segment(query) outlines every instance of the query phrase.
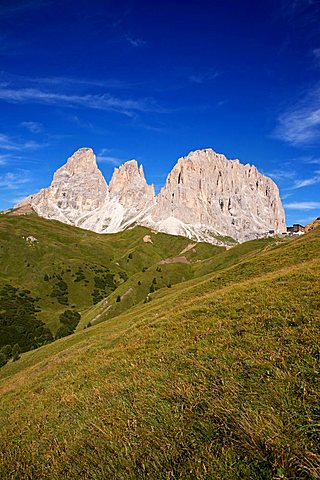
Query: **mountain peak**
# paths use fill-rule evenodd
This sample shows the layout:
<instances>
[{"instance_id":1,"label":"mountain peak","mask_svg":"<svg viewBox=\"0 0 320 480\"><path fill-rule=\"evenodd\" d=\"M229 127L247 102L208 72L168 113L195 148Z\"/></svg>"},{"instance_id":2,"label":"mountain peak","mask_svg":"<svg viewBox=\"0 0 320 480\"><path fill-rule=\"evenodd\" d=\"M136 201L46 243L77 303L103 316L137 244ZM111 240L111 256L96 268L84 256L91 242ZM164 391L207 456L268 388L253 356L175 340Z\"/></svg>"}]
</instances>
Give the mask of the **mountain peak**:
<instances>
[{"instance_id":1,"label":"mountain peak","mask_svg":"<svg viewBox=\"0 0 320 480\"><path fill-rule=\"evenodd\" d=\"M241 164L238 160L228 160L223 154L219 154L210 149L205 149L191 152L186 156L180 158L168 176L166 182L157 199L157 205L152 214L152 221L162 224L170 217L176 220L168 233L183 234L184 229L194 229L206 232L211 231L213 235L228 236L240 241L244 241L259 235L266 235L270 231L281 234L285 229L284 214L277 187L271 179L260 174L254 166Z\"/></svg>"},{"instance_id":2,"label":"mountain peak","mask_svg":"<svg viewBox=\"0 0 320 480\"><path fill-rule=\"evenodd\" d=\"M116 197L123 206L132 206L144 208L145 204L153 203L155 194L153 186L148 185L144 175L142 165L139 167L136 160L129 160L118 168L115 168L112 178L109 185L109 189L111 197Z\"/></svg>"},{"instance_id":3,"label":"mountain peak","mask_svg":"<svg viewBox=\"0 0 320 480\"><path fill-rule=\"evenodd\" d=\"M96 161L96 156L91 148L80 148L70 157L68 159L65 165L64 165L55 173L58 174L65 172L71 175L79 174L80 173L84 173L88 174L96 172L98 169Z\"/></svg>"},{"instance_id":4,"label":"mountain peak","mask_svg":"<svg viewBox=\"0 0 320 480\"><path fill-rule=\"evenodd\" d=\"M51 185L47 188L43 188L39 193L32 195L26 199L40 216L47 218L54 218L66 223L75 224L84 216L103 205L108 195L108 187L106 182L96 163L96 158L91 148L81 148L68 158L66 163L55 172ZM18 206L23 204L25 202L21 202Z\"/></svg>"}]
</instances>

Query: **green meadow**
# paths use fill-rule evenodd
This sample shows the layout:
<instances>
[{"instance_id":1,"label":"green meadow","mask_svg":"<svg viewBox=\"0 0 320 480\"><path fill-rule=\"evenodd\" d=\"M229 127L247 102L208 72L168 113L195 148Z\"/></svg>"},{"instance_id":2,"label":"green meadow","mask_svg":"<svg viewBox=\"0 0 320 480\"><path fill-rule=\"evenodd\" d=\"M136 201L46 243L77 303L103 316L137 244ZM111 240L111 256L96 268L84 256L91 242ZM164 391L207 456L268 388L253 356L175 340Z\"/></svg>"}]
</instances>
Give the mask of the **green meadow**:
<instances>
[{"instance_id":1,"label":"green meadow","mask_svg":"<svg viewBox=\"0 0 320 480\"><path fill-rule=\"evenodd\" d=\"M30 291L21 297L31 296L38 311L33 314L55 335L60 323L59 317L67 308L82 315L75 333L24 353L19 360L9 362L0 369L0 478L7 479L216 479L320 479L319 420L320 230L316 229L299 238L256 240L227 249L204 244L194 244L189 239L151 232L140 227L117 234L104 236L35 217L6 217L0 217L1 285ZM31 244L23 238L31 235L38 240ZM148 234L153 243L142 241ZM63 293L52 297L55 288ZM67 284L66 295L60 285Z\"/></svg>"}]
</instances>

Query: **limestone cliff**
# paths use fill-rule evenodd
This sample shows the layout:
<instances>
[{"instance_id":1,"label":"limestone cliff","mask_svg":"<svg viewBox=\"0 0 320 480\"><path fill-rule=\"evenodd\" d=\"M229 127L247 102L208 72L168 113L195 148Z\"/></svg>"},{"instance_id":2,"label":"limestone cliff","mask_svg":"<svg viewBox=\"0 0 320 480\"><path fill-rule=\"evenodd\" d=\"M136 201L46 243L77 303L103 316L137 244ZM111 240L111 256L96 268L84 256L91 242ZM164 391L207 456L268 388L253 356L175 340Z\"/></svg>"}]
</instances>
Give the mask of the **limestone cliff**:
<instances>
[{"instance_id":1,"label":"limestone cliff","mask_svg":"<svg viewBox=\"0 0 320 480\"><path fill-rule=\"evenodd\" d=\"M38 194L32 195L21 203L28 201L39 215L48 218L56 219L66 223L75 224L83 217L102 206L108 199L108 187L106 182L96 163L96 158L91 148L82 148L73 154L62 167L58 169L55 173L50 187L42 189Z\"/></svg>"},{"instance_id":2,"label":"limestone cliff","mask_svg":"<svg viewBox=\"0 0 320 480\"><path fill-rule=\"evenodd\" d=\"M125 207L131 208L133 207L140 211L144 210L148 206L154 202L155 196L154 187L147 184L144 174L142 164L139 169L136 160L132 160L117 168L115 168L109 187L110 196L118 199L119 203Z\"/></svg>"},{"instance_id":3,"label":"limestone cliff","mask_svg":"<svg viewBox=\"0 0 320 480\"><path fill-rule=\"evenodd\" d=\"M223 155L215 153L212 149L191 152L188 156L180 158L168 177L165 185L157 199L157 204L152 214L152 218L155 223L163 223L166 230L174 230L174 224L183 223L179 228L182 234L185 227L190 225L195 227L195 237L197 229L204 234L206 229L210 232L232 237L239 241L243 241L266 233L273 229L276 234L285 232L285 220L277 186L271 179L260 174L254 166L240 164L239 160L229 160Z\"/></svg>"}]
</instances>

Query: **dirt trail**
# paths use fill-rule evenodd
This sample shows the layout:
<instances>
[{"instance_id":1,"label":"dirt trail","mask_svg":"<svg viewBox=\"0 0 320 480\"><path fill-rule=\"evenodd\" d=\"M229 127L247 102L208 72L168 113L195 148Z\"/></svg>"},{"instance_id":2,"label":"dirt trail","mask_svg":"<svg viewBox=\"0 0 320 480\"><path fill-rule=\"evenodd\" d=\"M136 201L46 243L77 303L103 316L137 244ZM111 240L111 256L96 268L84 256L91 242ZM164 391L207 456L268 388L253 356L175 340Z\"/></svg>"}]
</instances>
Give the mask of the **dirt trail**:
<instances>
[{"instance_id":1,"label":"dirt trail","mask_svg":"<svg viewBox=\"0 0 320 480\"><path fill-rule=\"evenodd\" d=\"M192 263L184 256L178 256L176 257L168 258L160 261L159 264L172 264L177 263L188 264Z\"/></svg>"},{"instance_id":2,"label":"dirt trail","mask_svg":"<svg viewBox=\"0 0 320 480\"><path fill-rule=\"evenodd\" d=\"M182 254L186 253L195 247L196 247L197 244L195 243L190 243L178 254L180 255L184 255Z\"/></svg>"}]
</instances>

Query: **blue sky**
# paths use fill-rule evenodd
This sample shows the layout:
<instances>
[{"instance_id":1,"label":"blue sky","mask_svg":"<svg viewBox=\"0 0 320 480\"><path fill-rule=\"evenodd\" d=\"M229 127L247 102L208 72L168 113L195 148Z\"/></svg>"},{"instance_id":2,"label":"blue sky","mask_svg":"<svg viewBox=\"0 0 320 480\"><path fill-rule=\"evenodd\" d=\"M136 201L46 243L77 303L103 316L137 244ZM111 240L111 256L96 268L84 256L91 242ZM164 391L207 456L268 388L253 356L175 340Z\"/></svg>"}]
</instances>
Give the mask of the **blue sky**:
<instances>
[{"instance_id":1,"label":"blue sky","mask_svg":"<svg viewBox=\"0 0 320 480\"><path fill-rule=\"evenodd\" d=\"M306 223L320 214L320 6L317 0L266 0L262 2L250 0L191 0L151 2L144 0L16 0L0 0L0 209L8 208L25 196L49 185L54 171L79 147L91 146L97 155L99 166L109 181L113 168L129 159L135 158L144 165L147 180L159 189L178 158L196 149L210 147L230 158L239 158L241 162L255 164L259 170L273 178L280 188L288 224L295 222Z\"/></svg>"}]
</instances>

